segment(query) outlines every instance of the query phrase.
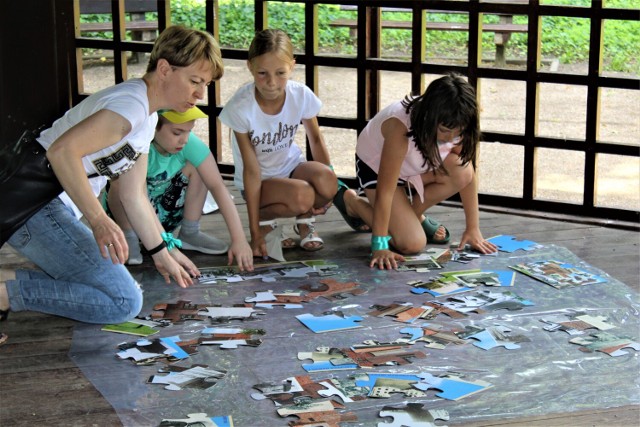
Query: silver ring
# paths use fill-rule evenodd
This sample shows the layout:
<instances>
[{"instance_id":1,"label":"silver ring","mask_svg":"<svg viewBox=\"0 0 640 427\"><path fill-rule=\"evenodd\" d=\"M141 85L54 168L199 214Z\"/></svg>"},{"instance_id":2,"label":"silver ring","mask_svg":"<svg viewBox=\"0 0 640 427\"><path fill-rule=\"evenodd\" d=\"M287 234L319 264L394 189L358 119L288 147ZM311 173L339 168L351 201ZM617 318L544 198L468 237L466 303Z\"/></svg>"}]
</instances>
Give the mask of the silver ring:
<instances>
[{"instance_id":1,"label":"silver ring","mask_svg":"<svg viewBox=\"0 0 640 427\"><path fill-rule=\"evenodd\" d=\"M105 246L109 247L112 247L113 245L113 243L110 243Z\"/></svg>"}]
</instances>

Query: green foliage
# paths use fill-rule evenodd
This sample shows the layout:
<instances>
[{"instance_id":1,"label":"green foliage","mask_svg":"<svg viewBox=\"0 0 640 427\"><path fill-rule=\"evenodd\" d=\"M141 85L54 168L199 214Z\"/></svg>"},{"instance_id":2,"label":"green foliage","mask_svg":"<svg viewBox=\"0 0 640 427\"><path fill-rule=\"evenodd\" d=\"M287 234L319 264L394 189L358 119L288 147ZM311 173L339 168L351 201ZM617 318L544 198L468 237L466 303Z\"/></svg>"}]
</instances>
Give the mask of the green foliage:
<instances>
[{"instance_id":1,"label":"green foliage","mask_svg":"<svg viewBox=\"0 0 640 427\"><path fill-rule=\"evenodd\" d=\"M559 58L564 64L588 60L589 50L590 24L589 19L581 18L544 16L542 20L541 51L542 56ZM640 65L635 57L636 47L640 45L640 23L633 21L610 20L605 22L603 50L604 63L606 70L640 73ZM219 5L220 31L220 42L223 47L247 49L255 31L254 2L250 0L221 0ZM350 37L348 28L333 27L328 24L338 18L356 19L356 12L340 10L338 5L322 5L318 6L318 43L321 50L351 55L356 49L356 40ZM268 27L283 29L289 34L297 52L303 51L305 44L305 2L295 3L268 2ZM426 48L428 57L439 56L466 56L467 33L454 31L427 31ZM205 0L170 0L172 23L200 29L205 29ZM381 37L382 49L385 53L410 56L411 31L384 29ZM526 57L528 34L513 33L508 44L508 57ZM468 22L467 14L428 13L427 19L431 21ZM590 7L593 0L544 0L542 4L580 7ZM638 0L606 0L605 8L638 8ZM484 55L491 55L495 49L494 34L482 33L482 44ZM383 12L383 20L411 21L411 13ZM81 15L82 22L102 22L111 18L107 15ZM528 16L515 16L513 22L519 24L527 24ZM497 22L498 16L485 15L484 23ZM147 20L157 19L157 14L148 14Z\"/></svg>"},{"instance_id":2,"label":"green foliage","mask_svg":"<svg viewBox=\"0 0 640 427\"><path fill-rule=\"evenodd\" d=\"M172 24L182 25L186 27L204 30L206 26L206 22L204 2L197 0L170 0L171 16Z\"/></svg>"}]
</instances>

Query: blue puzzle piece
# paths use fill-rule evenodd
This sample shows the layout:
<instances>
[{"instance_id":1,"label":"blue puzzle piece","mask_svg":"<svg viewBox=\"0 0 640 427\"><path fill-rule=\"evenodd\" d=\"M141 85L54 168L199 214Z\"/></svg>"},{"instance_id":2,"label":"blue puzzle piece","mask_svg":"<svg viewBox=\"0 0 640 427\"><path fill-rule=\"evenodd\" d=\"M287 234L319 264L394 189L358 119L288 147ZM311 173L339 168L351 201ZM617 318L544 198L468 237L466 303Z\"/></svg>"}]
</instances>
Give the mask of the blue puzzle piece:
<instances>
[{"instance_id":1,"label":"blue puzzle piece","mask_svg":"<svg viewBox=\"0 0 640 427\"><path fill-rule=\"evenodd\" d=\"M494 336L498 334L501 335L505 332L508 332L508 329L495 327L493 328L486 329L474 334L467 337L468 338L472 338L478 341L473 342L474 346L487 350L494 348L494 347L503 346L507 349L511 350L520 348L520 346L511 341L499 339Z\"/></svg>"},{"instance_id":2,"label":"blue puzzle piece","mask_svg":"<svg viewBox=\"0 0 640 427\"><path fill-rule=\"evenodd\" d=\"M171 356L177 359L181 359L188 358L189 354L187 353L179 346L175 343L182 341L179 336L174 336L172 337L160 338L160 340L165 346L169 347L175 351Z\"/></svg>"},{"instance_id":3,"label":"blue puzzle piece","mask_svg":"<svg viewBox=\"0 0 640 427\"><path fill-rule=\"evenodd\" d=\"M498 279L501 287L506 287L513 286L514 281L515 277L515 272L513 271L501 270L486 270L486 271L497 274L498 275Z\"/></svg>"},{"instance_id":4,"label":"blue puzzle piece","mask_svg":"<svg viewBox=\"0 0 640 427\"><path fill-rule=\"evenodd\" d=\"M304 369L308 372L315 372L336 370L357 369L360 367L356 364L334 364L330 361L322 361L320 362L315 362L311 364L306 364L302 365L303 369Z\"/></svg>"},{"instance_id":5,"label":"blue puzzle piece","mask_svg":"<svg viewBox=\"0 0 640 427\"><path fill-rule=\"evenodd\" d=\"M483 381L475 382L470 382L462 380L459 378L450 376L440 377L436 377L428 373L422 373L418 375L422 378L422 381L413 386L423 391L430 389L442 390L435 395L439 397L450 400L458 400L464 397L483 390L491 386L491 384Z\"/></svg>"},{"instance_id":6,"label":"blue puzzle piece","mask_svg":"<svg viewBox=\"0 0 640 427\"><path fill-rule=\"evenodd\" d=\"M424 332L422 328L404 328L399 331L399 332L405 334L411 334L411 336L409 339L410 341L414 341L418 339L423 337L424 333Z\"/></svg>"},{"instance_id":7,"label":"blue puzzle piece","mask_svg":"<svg viewBox=\"0 0 640 427\"><path fill-rule=\"evenodd\" d=\"M317 317L307 313L295 317L315 333L327 332L339 330L358 328L363 327L355 322L363 320L363 318L358 316L342 317L334 314L323 316L319 316Z\"/></svg>"},{"instance_id":8,"label":"blue puzzle piece","mask_svg":"<svg viewBox=\"0 0 640 427\"><path fill-rule=\"evenodd\" d=\"M535 242L527 240L516 240L515 236L503 235L499 235L486 240L496 245L500 251L510 253L520 249L522 250L529 251L533 250L538 244Z\"/></svg>"}]
</instances>

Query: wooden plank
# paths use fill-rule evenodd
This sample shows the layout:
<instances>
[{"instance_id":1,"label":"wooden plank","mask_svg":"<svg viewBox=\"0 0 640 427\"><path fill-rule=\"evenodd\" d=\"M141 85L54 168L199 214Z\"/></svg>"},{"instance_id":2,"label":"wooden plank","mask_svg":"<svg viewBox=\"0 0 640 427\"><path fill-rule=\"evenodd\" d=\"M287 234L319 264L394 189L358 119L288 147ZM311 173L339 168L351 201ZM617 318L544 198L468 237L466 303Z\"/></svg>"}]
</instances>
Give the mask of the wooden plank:
<instances>
[{"instance_id":1,"label":"wooden plank","mask_svg":"<svg viewBox=\"0 0 640 427\"><path fill-rule=\"evenodd\" d=\"M527 25L517 24L508 24L483 24L482 29L487 32L512 33L526 33L528 29ZM426 30L457 31L468 31L469 27L468 23L426 21ZM412 27L412 22L408 21L385 20L381 21L381 28L392 29L403 29L410 30ZM353 29L357 29L357 21L348 19L337 19L329 23L330 26L339 27L345 27Z\"/></svg>"},{"instance_id":2,"label":"wooden plank","mask_svg":"<svg viewBox=\"0 0 640 427\"><path fill-rule=\"evenodd\" d=\"M158 21L126 21L125 26L126 30L131 31L154 31L158 29ZM93 22L91 23L81 23L80 28L81 32L113 32L113 22Z\"/></svg>"},{"instance_id":3,"label":"wooden plank","mask_svg":"<svg viewBox=\"0 0 640 427\"><path fill-rule=\"evenodd\" d=\"M4 385L0 390L0 425L21 426L116 426L121 425L116 413L68 357L74 321L40 313L21 312L10 314L9 321L0 323L0 329L10 335L8 343L0 347L0 373ZM496 212L481 211L481 228L486 237L495 234L508 234L546 244L553 244L568 248L581 259L631 286L638 283L640 254L638 250L639 232L587 224L567 218L556 220L540 217L514 215ZM598 410L539 415L535 417L517 417L479 422L463 422L468 426L548 426L637 425L640 417L638 405L618 408L602 408ZM287 251L287 260L313 259L322 258L331 259L360 257L366 263L371 234L360 234L352 232L335 208L331 208L326 215L317 218L319 232L325 241L325 249L320 253L310 253L299 250ZM464 214L460 206L438 205L428 210L430 215L447 225L452 232L452 239L458 239L465 226ZM228 232L221 213L202 216L202 231L218 236L227 236ZM0 251L0 265L31 265L5 245ZM223 259L189 251L190 258L199 266L219 265ZM230 182L229 184L244 225L247 226L246 205ZM152 268L152 261L146 258L142 268ZM289 220L285 220L286 232L290 234ZM462 425L450 419L449 425Z\"/></svg>"}]
</instances>

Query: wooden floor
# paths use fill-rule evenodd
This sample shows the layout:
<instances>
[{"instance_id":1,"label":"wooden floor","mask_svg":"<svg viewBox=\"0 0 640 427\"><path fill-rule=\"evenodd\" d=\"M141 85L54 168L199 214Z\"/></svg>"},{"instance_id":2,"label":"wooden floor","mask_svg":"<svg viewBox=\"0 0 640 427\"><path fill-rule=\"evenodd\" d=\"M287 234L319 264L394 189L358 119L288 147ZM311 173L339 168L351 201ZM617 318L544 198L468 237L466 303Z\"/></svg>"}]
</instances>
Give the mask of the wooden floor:
<instances>
[{"instance_id":1,"label":"wooden floor","mask_svg":"<svg viewBox=\"0 0 640 427\"><path fill-rule=\"evenodd\" d=\"M11 313L7 322L0 323L0 330L9 335L9 340L0 349L0 426L121 426L119 418L109 404L83 375L68 356L74 322L66 319L35 313ZM622 224L623 228L606 227L583 218L546 218L536 213L505 213L492 210L481 211L482 232L486 237L502 234L508 234L540 243L566 247L584 261L602 270L640 292L640 237L637 224ZM636 406L604 409L598 411L568 412L566 416L556 415L505 421L500 420L466 425L536 426L640 426L640 409ZM369 235L352 233L334 207L323 217L318 218L318 229L327 245L320 255L327 259L358 255L368 247ZM453 239L459 238L464 228L463 210L454 204L434 207L429 213L446 224L451 231ZM224 221L219 213L203 217L203 229L225 237ZM0 265L12 267L30 265L6 245L0 251ZM187 252L198 265L223 264L223 257L210 257ZM288 251L288 260L309 259L310 253ZM230 186L242 217L246 219L246 210L239 196ZM150 265L147 259L142 267Z\"/></svg>"}]
</instances>

